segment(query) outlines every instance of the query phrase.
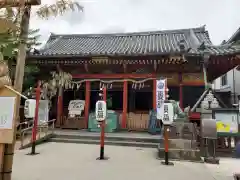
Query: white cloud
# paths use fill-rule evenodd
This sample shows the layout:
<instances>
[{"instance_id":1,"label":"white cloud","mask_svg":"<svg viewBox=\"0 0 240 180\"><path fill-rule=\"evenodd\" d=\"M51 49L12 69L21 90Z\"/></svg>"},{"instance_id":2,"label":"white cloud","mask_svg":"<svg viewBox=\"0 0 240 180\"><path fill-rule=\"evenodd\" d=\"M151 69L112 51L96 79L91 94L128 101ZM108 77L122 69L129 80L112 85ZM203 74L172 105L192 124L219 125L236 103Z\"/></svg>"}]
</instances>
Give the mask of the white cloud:
<instances>
[{"instance_id":1,"label":"white cloud","mask_svg":"<svg viewBox=\"0 0 240 180\"><path fill-rule=\"evenodd\" d=\"M82 0L81 3L84 7L84 13L78 12L68 13L61 17L52 18L47 21L39 19L35 16L32 17L30 26L33 28L40 28L44 40L48 36L50 32L66 34L79 33L100 33L137 31L158 30L173 29L197 27L201 26L205 24L207 29L214 44L220 44L224 39L228 39L240 26L240 13L239 9L240 5L240 0L160 0ZM50 3L55 1L53 0L42 0L43 4L47 2Z\"/></svg>"}]
</instances>

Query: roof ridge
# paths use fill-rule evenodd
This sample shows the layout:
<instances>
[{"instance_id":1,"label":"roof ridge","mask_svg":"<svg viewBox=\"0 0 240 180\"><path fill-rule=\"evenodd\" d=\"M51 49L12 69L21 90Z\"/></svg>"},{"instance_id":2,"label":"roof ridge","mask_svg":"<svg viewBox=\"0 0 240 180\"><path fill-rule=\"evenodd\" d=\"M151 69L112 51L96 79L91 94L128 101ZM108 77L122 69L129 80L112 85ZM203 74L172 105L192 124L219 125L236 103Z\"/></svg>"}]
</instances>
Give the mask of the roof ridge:
<instances>
[{"instance_id":1,"label":"roof ridge","mask_svg":"<svg viewBox=\"0 0 240 180\"><path fill-rule=\"evenodd\" d=\"M234 42L234 40L239 33L240 35L240 26L235 33L234 31L234 34L225 42L227 43L231 43L233 40Z\"/></svg>"},{"instance_id":2,"label":"roof ridge","mask_svg":"<svg viewBox=\"0 0 240 180\"><path fill-rule=\"evenodd\" d=\"M171 30L167 30L149 31L134 32L118 33L105 33L81 34L51 34L50 38L56 38L60 36L64 37L62 38L73 37L95 37L102 36L100 37L107 36L135 36L139 36L159 34L180 34L188 32L191 30L195 33L208 32L205 30L205 26L201 26L203 27L192 28L178 29Z\"/></svg>"},{"instance_id":3,"label":"roof ridge","mask_svg":"<svg viewBox=\"0 0 240 180\"><path fill-rule=\"evenodd\" d=\"M46 43L42 48L41 50L43 54L46 50L47 50L62 38L62 36L59 36L53 40L51 43L50 39L51 41L51 37L49 37L48 41Z\"/></svg>"}]
</instances>

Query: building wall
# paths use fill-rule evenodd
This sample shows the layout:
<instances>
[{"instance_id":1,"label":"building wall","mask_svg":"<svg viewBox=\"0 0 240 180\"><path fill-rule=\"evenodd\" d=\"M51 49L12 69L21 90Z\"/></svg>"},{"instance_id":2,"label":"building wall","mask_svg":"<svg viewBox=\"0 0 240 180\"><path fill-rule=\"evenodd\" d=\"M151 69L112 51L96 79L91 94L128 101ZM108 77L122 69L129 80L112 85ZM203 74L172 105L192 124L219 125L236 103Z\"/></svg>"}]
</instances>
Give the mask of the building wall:
<instances>
[{"instance_id":1,"label":"building wall","mask_svg":"<svg viewBox=\"0 0 240 180\"><path fill-rule=\"evenodd\" d=\"M235 102L237 102L237 96L240 95L240 71L236 70L236 68L233 69L229 71L225 74L226 76L227 81L226 85L222 85L222 78L224 75L216 79L213 83L213 87L215 90L224 91L231 91L232 97L232 103L234 103L234 99L235 97ZM234 93L236 94L234 97Z\"/></svg>"}]
</instances>

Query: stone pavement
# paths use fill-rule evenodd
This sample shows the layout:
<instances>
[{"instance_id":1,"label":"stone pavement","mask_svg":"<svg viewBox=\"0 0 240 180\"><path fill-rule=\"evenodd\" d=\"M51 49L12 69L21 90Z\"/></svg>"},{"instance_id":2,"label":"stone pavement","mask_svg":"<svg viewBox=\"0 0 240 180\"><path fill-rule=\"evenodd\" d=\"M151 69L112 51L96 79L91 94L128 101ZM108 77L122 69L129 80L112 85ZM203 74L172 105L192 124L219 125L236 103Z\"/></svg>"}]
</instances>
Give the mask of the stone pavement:
<instances>
[{"instance_id":1,"label":"stone pavement","mask_svg":"<svg viewBox=\"0 0 240 180\"><path fill-rule=\"evenodd\" d=\"M97 180L95 179L104 180L140 180L155 179L172 180L176 179L181 180L191 179L200 180L214 180L216 177L222 180L233 180L231 174L233 170L229 170L230 166L230 161L224 161L225 166L217 170L216 165L206 165L201 163L179 162L174 162L174 166L165 166L160 164L160 160L156 160L157 149L149 149L129 147L105 146L105 154L111 158L107 161L97 161L96 159L99 154L99 146L95 145L70 144L52 143L47 143L36 147L40 154L35 156L30 156L24 155L30 151L30 149L20 150L22 151L17 150L14 157L13 176L13 180L77 180L81 179L86 180ZM234 162L238 165L238 170L240 162ZM217 173L219 172L223 170L223 173Z\"/></svg>"},{"instance_id":2,"label":"stone pavement","mask_svg":"<svg viewBox=\"0 0 240 180\"><path fill-rule=\"evenodd\" d=\"M240 159L225 158L221 158L220 161L220 165L218 165L206 164L206 166L215 178L216 179L223 180L225 178L229 179L233 179L233 174L237 173L240 174Z\"/></svg>"}]
</instances>

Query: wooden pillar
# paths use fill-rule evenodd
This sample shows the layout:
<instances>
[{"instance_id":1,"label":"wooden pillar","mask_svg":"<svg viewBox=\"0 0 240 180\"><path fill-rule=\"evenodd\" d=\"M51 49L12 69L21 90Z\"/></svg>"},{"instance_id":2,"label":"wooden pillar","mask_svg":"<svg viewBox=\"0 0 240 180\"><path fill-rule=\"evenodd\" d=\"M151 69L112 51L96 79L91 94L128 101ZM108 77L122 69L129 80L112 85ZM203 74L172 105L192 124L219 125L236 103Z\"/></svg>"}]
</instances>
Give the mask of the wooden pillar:
<instances>
[{"instance_id":1,"label":"wooden pillar","mask_svg":"<svg viewBox=\"0 0 240 180\"><path fill-rule=\"evenodd\" d=\"M152 89L153 95L153 106L152 106L155 111L156 109L156 89L157 81L155 78L153 81L153 91Z\"/></svg>"},{"instance_id":2,"label":"wooden pillar","mask_svg":"<svg viewBox=\"0 0 240 180\"><path fill-rule=\"evenodd\" d=\"M90 99L90 94L91 86L90 81L86 81L85 92L85 108L84 113L85 127L86 129L88 126L88 121L89 113Z\"/></svg>"},{"instance_id":3,"label":"wooden pillar","mask_svg":"<svg viewBox=\"0 0 240 180\"><path fill-rule=\"evenodd\" d=\"M56 125L60 127L62 125L61 118L62 120L63 110L63 88L61 87L59 87L58 93L57 108L57 123Z\"/></svg>"},{"instance_id":4,"label":"wooden pillar","mask_svg":"<svg viewBox=\"0 0 240 180\"><path fill-rule=\"evenodd\" d=\"M122 119L122 123L121 125L124 130L127 126L127 110L128 106L127 108L128 102L128 84L126 80L125 80L123 84L123 108Z\"/></svg>"},{"instance_id":5,"label":"wooden pillar","mask_svg":"<svg viewBox=\"0 0 240 180\"><path fill-rule=\"evenodd\" d=\"M183 108L183 90L182 77L182 73L179 73L179 105L182 110Z\"/></svg>"}]
</instances>

